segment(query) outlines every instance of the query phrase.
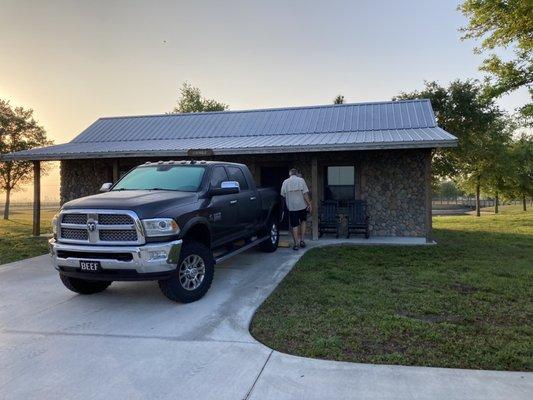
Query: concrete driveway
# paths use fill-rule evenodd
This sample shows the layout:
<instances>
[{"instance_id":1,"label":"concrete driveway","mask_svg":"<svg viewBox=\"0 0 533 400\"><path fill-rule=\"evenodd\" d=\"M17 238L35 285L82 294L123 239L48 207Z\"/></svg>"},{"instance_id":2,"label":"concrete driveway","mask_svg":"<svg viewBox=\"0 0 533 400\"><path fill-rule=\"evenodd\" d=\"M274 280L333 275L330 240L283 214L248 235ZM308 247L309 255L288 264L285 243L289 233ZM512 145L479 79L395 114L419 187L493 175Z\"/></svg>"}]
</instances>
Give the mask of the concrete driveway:
<instances>
[{"instance_id":1,"label":"concrete driveway","mask_svg":"<svg viewBox=\"0 0 533 400\"><path fill-rule=\"evenodd\" d=\"M255 341L248 332L248 326L254 311L292 267L302 253L280 248L275 254L268 255L252 250L217 266L212 288L202 300L191 304L174 304L161 295L155 283L114 283L105 293L89 296L78 296L64 289L49 264L48 255L0 266L0 399L9 399L231 399L529 399L533 397L533 373L472 371L447 369L356 364L306 359L276 352Z\"/></svg>"}]
</instances>

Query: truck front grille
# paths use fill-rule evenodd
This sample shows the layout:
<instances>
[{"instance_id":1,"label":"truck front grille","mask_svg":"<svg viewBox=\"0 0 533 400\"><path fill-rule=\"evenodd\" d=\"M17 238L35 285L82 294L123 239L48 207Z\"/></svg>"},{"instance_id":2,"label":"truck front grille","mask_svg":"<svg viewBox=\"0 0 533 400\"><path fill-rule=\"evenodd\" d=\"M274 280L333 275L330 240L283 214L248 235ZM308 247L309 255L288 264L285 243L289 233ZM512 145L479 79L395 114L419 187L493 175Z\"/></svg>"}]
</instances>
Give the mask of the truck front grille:
<instances>
[{"instance_id":1,"label":"truck front grille","mask_svg":"<svg viewBox=\"0 0 533 400\"><path fill-rule=\"evenodd\" d=\"M71 213L73 214L67 214L63 215L62 222L66 224L86 224L87 222L87 214Z\"/></svg>"},{"instance_id":2,"label":"truck front grille","mask_svg":"<svg viewBox=\"0 0 533 400\"><path fill-rule=\"evenodd\" d=\"M70 258L89 259L97 259L102 260L111 259L119 261L123 261L128 262L133 260L133 255L130 253L112 253L104 252L106 253L90 252L83 252L63 250L59 250L56 257L66 259Z\"/></svg>"},{"instance_id":3,"label":"truck front grille","mask_svg":"<svg viewBox=\"0 0 533 400\"><path fill-rule=\"evenodd\" d=\"M89 239L89 235L87 229L66 228L62 227L61 230L61 237L65 239L71 240L84 241L88 241Z\"/></svg>"},{"instance_id":4,"label":"truck front grille","mask_svg":"<svg viewBox=\"0 0 533 400\"><path fill-rule=\"evenodd\" d=\"M67 210L61 212L59 235L58 240L72 243L89 244L106 244L121 245L144 244L144 238L141 225L139 219L135 213L131 211L105 210Z\"/></svg>"},{"instance_id":5,"label":"truck front grille","mask_svg":"<svg viewBox=\"0 0 533 400\"><path fill-rule=\"evenodd\" d=\"M120 242L127 241L137 241L137 234L136 230L120 230L111 229L107 230L99 230L99 239L102 241Z\"/></svg>"},{"instance_id":6,"label":"truck front grille","mask_svg":"<svg viewBox=\"0 0 533 400\"><path fill-rule=\"evenodd\" d=\"M134 224L134 220L128 215L120 214L100 214L98 217L98 223L101 225L132 225Z\"/></svg>"}]
</instances>

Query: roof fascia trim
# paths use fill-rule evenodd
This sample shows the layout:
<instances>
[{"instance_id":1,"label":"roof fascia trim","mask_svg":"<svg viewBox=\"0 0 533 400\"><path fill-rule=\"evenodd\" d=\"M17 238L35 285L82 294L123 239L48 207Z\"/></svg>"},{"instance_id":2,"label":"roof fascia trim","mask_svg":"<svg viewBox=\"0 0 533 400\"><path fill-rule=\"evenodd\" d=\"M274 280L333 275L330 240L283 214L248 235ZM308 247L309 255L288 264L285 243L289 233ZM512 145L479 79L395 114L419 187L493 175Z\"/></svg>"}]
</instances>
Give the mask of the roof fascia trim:
<instances>
[{"instance_id":1,"label":"roof fascia trim","mask_svg":"<svg viewBox=\"0 0 533 400\"><path fill-rule=\"evenodd\" d=\"M292 147L282 146L237 148L219 149L213 149L214 155L245 155L249 154L290 153L321 152L346 151L383 150L430 148L457 147L457 140L431 140L433 141L407 142L374 143L356 144L324 145L294 146ZM138 157L161 157L178 156L183 157L187 156L187 150L159 151L161 150L146 151L142 150L140 151L128 151L94 152L55 154L25 155L7 154L0 157L1 160L10 161L56 161L72 159L119 158Z\"/></svg>"}]
</instances>

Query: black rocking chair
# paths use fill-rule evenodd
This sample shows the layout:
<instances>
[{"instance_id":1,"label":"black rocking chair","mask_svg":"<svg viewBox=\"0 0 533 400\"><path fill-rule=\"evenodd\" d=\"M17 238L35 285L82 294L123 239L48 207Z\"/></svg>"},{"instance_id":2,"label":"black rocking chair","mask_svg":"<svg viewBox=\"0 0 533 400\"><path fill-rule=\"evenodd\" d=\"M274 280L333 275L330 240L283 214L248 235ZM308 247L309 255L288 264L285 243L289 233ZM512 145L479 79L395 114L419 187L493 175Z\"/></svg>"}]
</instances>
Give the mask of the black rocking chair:
<instances>
[{"instance_id":1,"label":"black rocking chair","mask_svg":"<svg viewBox=\"0 0 533 400\"><path fill-rule=\"evenodd\" d=\"M347 238L349 238L352 233L356 234L360 233L364 234L365 238L369 239L368 217L366 212L367 206L366 201L361 200L348 201L348 210L347 217L348 221L347 226Z\"/></svg>"},{"instance_id":2,"label":"black rocking chair","mask_svg":"<svg viewBox=\"0 0 533 400\"><path fill-rule=\"evenodd\" d=\"M337 239L339 236L339 231L338 210L339 206L338 201L332 200L328 200L321 202L319 213L319 238L325 233L335 233Z\"/></svg>"}]
</instances>

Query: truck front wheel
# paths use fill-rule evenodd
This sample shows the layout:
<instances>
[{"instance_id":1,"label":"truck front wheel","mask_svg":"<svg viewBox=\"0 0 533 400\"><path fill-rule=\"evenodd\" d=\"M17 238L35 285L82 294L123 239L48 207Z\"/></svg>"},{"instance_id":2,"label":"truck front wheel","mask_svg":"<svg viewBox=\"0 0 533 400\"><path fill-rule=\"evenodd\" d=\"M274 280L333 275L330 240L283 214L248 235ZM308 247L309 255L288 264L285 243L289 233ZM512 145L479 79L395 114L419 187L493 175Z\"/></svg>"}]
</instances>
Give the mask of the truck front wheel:
<instances>
[{"instance_id":1,"label":"truck front wheel","mask_svg":"<svg viewBox=\"0 0 533 400\"><path fill-rule=\"evenodd\" d=\"M181 249L180 259L176 268L169 279L159 280L159 286L163 294L171 300L184 303L193 302L203 297L211 286L214 273L214 261L210 250L203 244L193 241L189 241L184 243Z\"/></svg>"},{"instance_id":2,"label":"truck front wheel","mask_svg":"<svg viewBox=\"0 0 533 400\"><path fill-rule=\"evenodd\" d=\"M112 281L98 281L88 280L70 277L64 275L60 273L60 278L65 287L72 291L76 293L87 295L101 292L111 285Z\"/></svg>"}]
</instances>

